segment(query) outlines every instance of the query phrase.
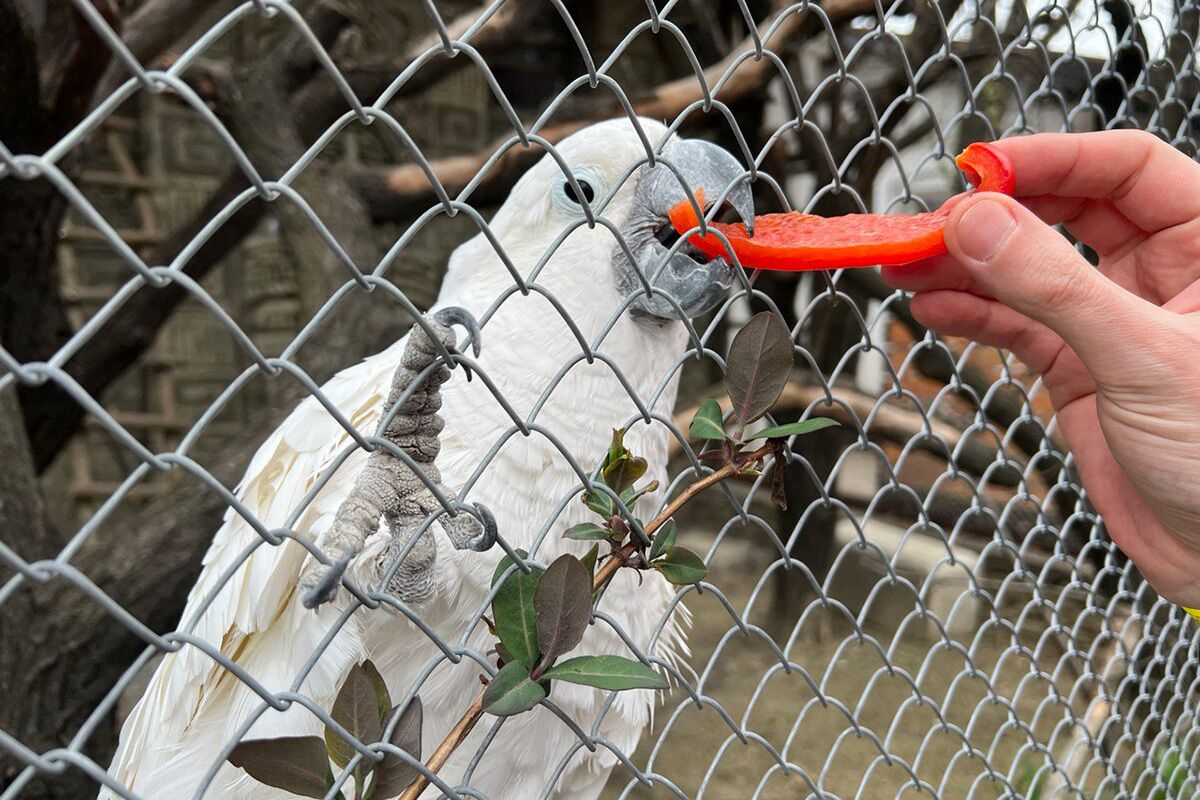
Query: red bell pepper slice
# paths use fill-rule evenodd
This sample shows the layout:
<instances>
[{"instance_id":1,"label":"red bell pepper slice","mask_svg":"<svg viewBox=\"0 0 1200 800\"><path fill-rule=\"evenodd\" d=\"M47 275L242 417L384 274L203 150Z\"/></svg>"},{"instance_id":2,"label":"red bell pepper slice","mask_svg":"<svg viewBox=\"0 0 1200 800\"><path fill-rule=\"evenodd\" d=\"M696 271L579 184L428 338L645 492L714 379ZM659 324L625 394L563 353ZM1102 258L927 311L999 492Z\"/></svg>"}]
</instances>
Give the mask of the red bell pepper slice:
<instances>
[{"instance_id":1,"label":"red bell pepper slice","mask_svg":"<svg viewBox=\"0 0 1200 800\"><path fill-rule=\"evenodd\" d=\"M759 215L754 220L754 236L748 236L742 223L709 222L708 227L725 235L743 267L791 271L903 264L946 252L943 229L950 210L949 202L937 210L912 215L890 214L850 214L834 217L824 217L796 212ZM956 163L976 190L1012 194L1016 185L1012 163L1002 151L987 143L972 143L957 157ZM699 222L692 204L685 200L670 210L670 221L681 235L698 227ZM727 256L725 244L714 234L701 235L697 233L688 238L690 243L710 257ZM703 207L704 197L702 190L696 190L696 198Z\"/></svg>"}]
</instances>

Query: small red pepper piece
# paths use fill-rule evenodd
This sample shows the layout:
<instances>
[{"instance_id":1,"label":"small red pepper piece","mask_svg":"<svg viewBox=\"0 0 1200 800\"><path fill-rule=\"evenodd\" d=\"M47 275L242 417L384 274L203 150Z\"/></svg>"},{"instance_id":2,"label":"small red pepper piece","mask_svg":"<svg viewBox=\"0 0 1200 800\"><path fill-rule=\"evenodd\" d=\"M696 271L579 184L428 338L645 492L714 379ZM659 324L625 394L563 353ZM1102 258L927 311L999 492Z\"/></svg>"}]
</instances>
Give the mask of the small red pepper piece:
<instances>
[{"instance_id":1,"label":"small red pepper piece","mask_svg":"<svg viewBox=\"0 0 1200 800\"><path fill-rule=\"evenodd\" d=\"M943 229L950 210L948 203L938 210L911 215L889 214L850 214L834 217L824 217L796 212L760 215L755 218L753 237L748 236L742 223L708 223L709 228L724 234L743 267L791 271L903 264L946 252ZM957 157L956 163L976 190L1000 192L1011 195L1016 187L1012 163L1002 151L987 143L972 143ZM699 222L692 204L685 200L669 211L673 227L681 234L699 227ZM726 247L719 237L711 233L703 236L696 232L688 241L710 257L727 256ZM696 190L696 198L703 207L704 197L702 190Z\"/></svg>"}]
</instances>

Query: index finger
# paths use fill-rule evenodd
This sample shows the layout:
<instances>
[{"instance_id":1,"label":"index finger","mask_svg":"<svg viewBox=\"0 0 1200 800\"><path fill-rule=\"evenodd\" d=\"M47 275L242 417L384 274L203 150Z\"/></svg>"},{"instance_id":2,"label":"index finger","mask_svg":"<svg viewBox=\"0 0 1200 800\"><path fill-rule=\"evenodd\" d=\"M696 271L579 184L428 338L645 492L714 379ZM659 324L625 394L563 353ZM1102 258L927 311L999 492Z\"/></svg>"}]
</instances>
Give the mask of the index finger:
<instances>
[{"instance_id":1,"label":"index finger","mask_svg":"<svg viewBox=\"0 0 1200 800\"><path fill-rule=\"evenodd\" d=\"M1047 196L1108 199L1130 221L1146 232L1153 233L1200 217L1200 165L1168 144L1149 133L1133 130L1114 130L1086 133L1048 133L1010 138L993 143L1012 160L1016 177L1016 197Z\"/></svg>"}]
</instances>

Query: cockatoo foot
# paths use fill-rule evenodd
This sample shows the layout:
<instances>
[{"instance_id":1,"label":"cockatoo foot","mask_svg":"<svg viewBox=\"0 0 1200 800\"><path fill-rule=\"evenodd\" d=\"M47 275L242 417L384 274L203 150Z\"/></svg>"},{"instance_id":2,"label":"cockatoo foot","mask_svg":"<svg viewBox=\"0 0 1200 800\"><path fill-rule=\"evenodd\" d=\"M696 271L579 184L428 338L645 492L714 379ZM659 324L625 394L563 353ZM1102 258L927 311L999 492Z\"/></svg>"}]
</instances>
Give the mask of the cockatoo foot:
<instances>
[{"instance_id":1,"label":"cockatoo foot","mask_svg":"<svg viewBox=\"0 0 1200 800\"><path fill-rule=\"evenodd\" d=\"M488 550L496 540L496 525L491 513L477 503L473 509L457 502L454 492L444 486L435 463L444 424L437 412L441 406L440 386L450 377L451 364L446 364L445 354L457 355L452 325L462 325L470 335L475 356L480 352L480 329L474 317L462 308L444 308L413 327L393 380L383 414L382 438L391 446L380 446L370 454L349 495L342 503L329 530L320 539L321 550L339 555L323 563L315 558L301 579L302 601L309 609L334 599L348 566L361 552L364 544L386 520L391 539L376 565L388 593L407 603L423 602L433 593L437 543L424 520L441 510L437 520L456 549Z\"/></svg>"}]
</instances>

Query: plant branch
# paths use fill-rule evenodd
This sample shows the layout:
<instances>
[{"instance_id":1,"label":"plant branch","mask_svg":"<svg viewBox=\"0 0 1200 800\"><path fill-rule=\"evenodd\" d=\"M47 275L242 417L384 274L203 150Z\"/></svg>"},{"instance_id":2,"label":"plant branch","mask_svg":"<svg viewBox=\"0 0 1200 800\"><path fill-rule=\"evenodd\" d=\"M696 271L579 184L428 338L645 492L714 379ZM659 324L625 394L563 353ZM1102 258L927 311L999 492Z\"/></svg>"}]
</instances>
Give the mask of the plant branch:
<instances>
[{"instance_id":1,"label":"plant branch","mask_svg":"<svg viewBox=\"0 0 1200 800\"><path fill-rule=\"evenodd\" d=\"M436 774L465 739L482 717L484 696L482 688L474 699L471 705L431 755L426 764L429 771ZM416 800L429 784L428 778L422 774L415 780L401 796L400 800Z\"/></svg>"},{"instance_id":2,"label":"plant branch","mask_svg":"<svg viewBox=\"0 0 1200 800\"><path fill-rule=\"evenodd\" d=\"M756 450L740 456L692 484L671 502L655 517L642 528L649 538L685 505L706 489L735 475L748 465L765 458L773 452L773 446L769 442ZM632 541L613 550L611 559L596 573L593 584L594 591L601 588L639 547L641 543Z\"/></svg>"},{"instance_id":3,"label":"plant branch","mask_svg":"<svg viewBox=\"0 0 1200 800\"><path fill-rule=\"evenodd\" d=\"M754 463L772 454L774 446L769 442L758 449L740 456L692 484L664 507L662 511L643 527L645 534L650 537L689 502L706 489L735 475L749 464ZM482 716L484 691L480 690L472 704L426 762L428 771L436 774L471 732ZM596 573L593 579L593 592L604 586L639 548L640 543L632 541L614 549L609 560ZM399 800L416 800L429 784L428 778L422 774L405 791Z\"/></svg>"},{"instance_id":4,"label":"plant branch","mask_svg":"<svg viewBox=\"0 0 1200 800\"><path fill-rule=\"evenodd\" d=\"M799 412L820 405L820 414L852 426L871 421L864 431L872 441L888 442L903 447L913 443L921 450L942 458L956 451L955 465L973 475L980 476L995 464L1002 450L1005 458L1023 470L1028 460L1012 448L994 445L985 438L970 437L963 443L963 429L943 419L907 406L909 401L899 398L894 402L880 402L880 398L867 395L850 386L835 384L828 389L833 404L826 404L827 393L821 385L792 382L788 383L773 409L773 414L790 411ZM989 477L991 483L1014 487L1018 481L1012 474L994 473ZM699 408L693 406L680 411L674 415L675 424L685 426ZM717 396L721 390L717 387L712 387L700 396ZM731 405L727 398L720 400L722 411L728 411ZM671 456L680 450L679 444L673 441L669 450Z\"/></svg>"}]
</instances>

